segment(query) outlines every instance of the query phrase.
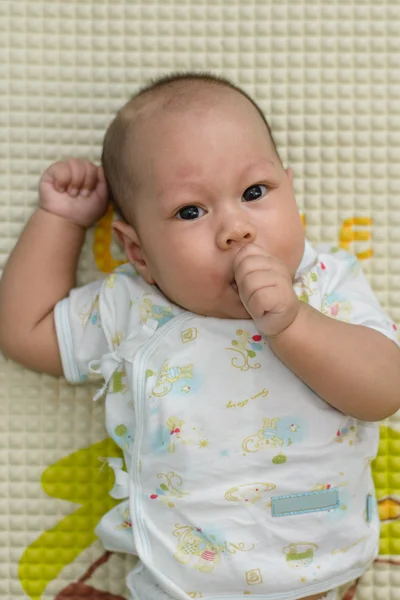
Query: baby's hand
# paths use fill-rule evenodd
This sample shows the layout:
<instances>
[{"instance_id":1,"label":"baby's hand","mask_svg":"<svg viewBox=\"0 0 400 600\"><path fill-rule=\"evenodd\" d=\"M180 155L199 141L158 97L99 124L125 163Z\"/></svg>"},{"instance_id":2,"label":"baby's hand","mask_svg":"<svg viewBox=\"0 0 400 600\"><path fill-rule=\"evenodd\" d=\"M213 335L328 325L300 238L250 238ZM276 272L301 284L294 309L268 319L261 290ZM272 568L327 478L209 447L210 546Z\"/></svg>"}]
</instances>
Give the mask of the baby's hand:
<instances>
[{"instance_id":1,"label":"baby's hand","mask_svg":"<svg viewBox=\"0 0 400 600\"><path fill-rule=\"evenodd\" d=\"M39 186L40 200L41 207L45 210L83 227L88 228L95 224L104 214L107 208L107 189L103 169L86 160L76 159L71 159L54 163L42 175Z\"/></svg>"},{"instance_id":2,"label":"baby's hand","mask_svg":"<svg viewBox=\"0 0 400 600\"><path fill-rule=\"evenodd\" d=\"M245 308L254 321L259 331L267 336L277 336L295 320L299 311L300 303L292 287L292 279L285 264L276 258L270 255L261 247L255 244L248 244L239 251L234 260L234 274L240 297Z\"/></svg>"}]
</instances>

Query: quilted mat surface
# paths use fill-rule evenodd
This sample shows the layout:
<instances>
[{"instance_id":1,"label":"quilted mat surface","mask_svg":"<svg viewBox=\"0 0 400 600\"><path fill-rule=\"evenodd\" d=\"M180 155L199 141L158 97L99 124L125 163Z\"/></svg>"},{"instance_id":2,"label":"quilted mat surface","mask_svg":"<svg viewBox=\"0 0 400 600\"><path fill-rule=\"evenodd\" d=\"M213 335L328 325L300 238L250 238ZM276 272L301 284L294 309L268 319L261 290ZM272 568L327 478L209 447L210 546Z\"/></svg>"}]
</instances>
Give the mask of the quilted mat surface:
<instances>
[{"instance_id":1,"label":"quilted mat surface","mask_svg":"<svg viewBox=\"0 0 400 600\"><path fill-rule=\"evenodd\" d=\"M37 202L37 184L44 167L65 156L82 156L98 161L103 133L115 110L142 84L155 76L179 70L210 71L232 78L257 100L269 119L284 163L294 169L296 197L305 219L306 233L311 242L328 241L354 252L362 262L375 292L398 325L400 320L400 0L79 0L0 0L0 260L2 266ZM111 471L104 464L105 457L119 453L105 434L102 403L92 403L93 386L71 387L62 380L36 374L0 357L0 600L85 598L114 600L127 598L124 580L134 561L121 555L105 553L93 532L98 520L112 505L107 492L113 484ZM380 558L352 590L346 591L346 600L400 600L400 418L396 416L383 423L380 450L374 469L382 526ZM111 217L109 213L88 236L79 267L80 284L103 276L120 258L111 238Z\"/></svg>"}]
</instances>

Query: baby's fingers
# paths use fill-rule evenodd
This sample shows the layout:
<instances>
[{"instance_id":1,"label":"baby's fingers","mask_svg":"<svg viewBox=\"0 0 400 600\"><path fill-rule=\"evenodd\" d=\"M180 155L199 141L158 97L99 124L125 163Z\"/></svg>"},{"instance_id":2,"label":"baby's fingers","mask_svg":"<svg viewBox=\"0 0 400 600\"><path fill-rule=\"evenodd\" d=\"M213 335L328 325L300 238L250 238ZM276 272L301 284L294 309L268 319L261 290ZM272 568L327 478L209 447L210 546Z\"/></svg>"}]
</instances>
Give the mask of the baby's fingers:
<instances>
[{"instance_id":1,"label":"baby's fingers","mask_svg":"<svg viewBox=\"0 0 400 600\"><path fill-rule=\"evenodd\" d=\"M86 161L75 159L71 159L64 161L60 161L50 166L45 173L41 181L50 181L57 192L61 193L68 192L69 195L73 196L77 196L79 193L85 180L88 162Z\"/></svg>"},{"instance_id":2,"label":"baby's fingers","mask_svg":"<svg viewBox=\"0 0 400 600\"><path fill-rule=\"evenodd\" d=\"M246 256L241 262L238 262L235 270L234 271L234 276L237 283L241 282L246 276L255 271L265 271L267 272L274 268L274 264L273 259L265 255L259 254Z\"/></svg>"},{"instance_id":3,"label":"baby's fingers","mask_svg":"<svg viewBox=\"0 0 400 600\"><path fill-rule=\"evenodd\" d=\"M249 313L253 318L253 319L260 318L267 313L274 310L279 303L280 295L278 288L275 286L265 285L267 286L256 289L251 295L247 302L247 309Z\"/></svg>"},{"instance_id":4,"label":"baby's fingers","mask_svg":"<svg viewBox=\"0 0 400 600\"><path fill-rule=\"evenodd\" d=\"M83 196L89 196L96 188L99 182L98 169L94 164L88 161L83 161L85 169L84 178L79 193Z\"/></svg>"},{"instance_id":5,"label":"baby's fingers","mask_svg":"<svg viewBox=\"0 0 400 600\"><path fill-rule=\"evenodd\" d=\"M67 163L69 167L71 175L70 181L68 185L67 190L70 196L75 197L82 193L83 190L87 190L84 195L89 193L93 186L93 182L96 176L96 167L88 161L75 159L68 159Z\"/></svg>"},{"instance_id":6,"label":"baby's fingers","mask_svg":"<svg viewBox=\"0 0 400 600\"><path fill-rule=\"evenodd\" d=\"M233 268L235 272L238 269L242 263L250 260L257 257L265 258L269 258L271 257L262 247L254 243L250 243L243 246L237 253L233 261Z\"/></svg>"},{"instance_id":7,"label":"baby's fingers","mask_svg":"<svg viewBox=\"0 0 400 600\"><path fill-rule=\"evenodd\" d=\"M70 184L72 179L72 173L69 161L60 161L51 165L45 172L42 177L42 182L51 182L53 186L56 191L62 193L66 191Z\"/></svg>"}]
</instances>

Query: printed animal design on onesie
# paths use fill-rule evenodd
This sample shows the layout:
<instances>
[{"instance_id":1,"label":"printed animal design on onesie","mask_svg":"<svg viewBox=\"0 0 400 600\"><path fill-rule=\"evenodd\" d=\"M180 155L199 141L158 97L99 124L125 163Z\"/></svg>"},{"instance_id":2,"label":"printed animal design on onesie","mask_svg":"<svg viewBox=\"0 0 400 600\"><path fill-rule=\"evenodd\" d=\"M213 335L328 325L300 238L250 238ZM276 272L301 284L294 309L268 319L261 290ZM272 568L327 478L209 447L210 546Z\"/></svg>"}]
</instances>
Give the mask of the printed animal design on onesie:
<instances>
[{"instance_id":1,"label":"printed animal design on onesie","mask_svg":"<svg viewBox=\"0 0 400 600\"><path fill-rule=\"evenodd\" d=\"M352 309L352 304L342 296L336 293L330 294L325 294L322 299L321 312L326 315L333 318L346 322L350 320Z\"/></svg>"},{"instance_id":2,"label":"printed animal design on onesie","mask_svg":"<svg viewBox=\"0 0 400 600\"><path fill-rule=\"evenodd\" d=\"M224 546L219 546L208 541L206 541L204 550L202 552L198 561L194 566L197 570L204 572L212 572L215 566L221 562L221 558L220 554L224 551Z\"/></svg>"},{"instance_id":3,"label":"printed animal design on onesie","mask_svg":"<svg viewBox=\"0 0 400 600\"><path fill-rule=\"evenodd\" d=\"M176 486L181 486L183 482L181 477L177 474L172 471L165 474L163 473L158 473L156 478L163 480L163 481L156 490L156 493L151 494L150 498L154 500L159 499L162 504L166 505L170 508L174 508L175 504L170 500L171 497L178 498L182 498L190 493L178 490Z\"/></svg>"},{"instance_id":4,"label":"printed animal design on onesie","mask_svg":"<svg viewBox=\"0 0 400 600\"><path fill-rule=\"evenodd\" d=\"M347 442L350 446L354 446L360 441L360 437L358 433L357 426L354 424L350 425L349 423L338 428L336 435L336 439L335 437L337 443L343 443Z\"/></svg>"},{"instance_id":5,"label":"printed animal design on onesie","mask_svg":"<svg viewBox=\"0 0 400 600\"><path fill-rule=\"evenodd\" d=\"M292 569L300 570L309 567L313 563L315 551L319 548L316 544L308 542L297 542L299 543L294 543L287 546L283 549L283 552L286 556L286 564Z\"/></svg>"},{"instance_id":6,"label":"printed animal design on onesie","mask_svg":"<svg viewBox=\"0 0 400 600\"><path fill-rule=\"evenodd\" d=\"M99 309L99 295L97 295L92 302L88 309L86 304L80 309L79 313L79 317L81 321L82 327L84 329L90 318L90 323L99 327L101 327L101 323Z\"/></svg>"},{"instance_id":7,"label":"printed animal design on onesie","mask_svg":"<svg viewBox=\"0 0 400 600\"><path fill-rule=\"evenodd\" d=\"M303 302L308 303L311 296L315 295L318 289L318 275L315 269L315 264L314 269L294 279L293 286L296 294L299 300Z\"/></svg>"},{"instance_id":8,"label":"printed animal design on onesie","mask_svg":"<svg viewBox=\"0 0 400 600\"><path fill-rule=\"evenodd\" d=\"M279 450L278 454L271 459L274 464L281 464L287 462L287 457L283 454L282 450L285 445L290 446L293 442L292 437L299 429L299 425L294 423L289 426L284 426L281 431L278 432L278 424L281 420L277 417L273 418L264 418L262 428L256 433L250 435L243 440L242 445L243 450L247 453L257 452L261 450L278 448ZM284 434L285 440L282 434Z\"/></svg>"},{"instance_id":9,"label":"printed animal design on onesie","mask_svg":"<svg viewBox=\"0 0 400 600\"><path fill-rule=\"evenodd\" d=\"M254 504L264 499L262 495L276 488L275 484L264 482L257 482L242 485L230 488L225 494L225 500L250 504ZM268 501L267 505L271 503Z\"/></svg>"},{"instance_id":10,"label":"printed animal design on onesie","mask_svg":"<svg viewBox=\"0 0 400 600\"><path fill-rule=\"evenodd\" d=\"M134 440L134 436L132 432L128 428L125 424L119 424L114 428L111 436L117 444L117 445L123 449L127 449L133 444Z\"/></svg>"},{"instance_id":11,"label":"printed animal design on onesie","mask_svg":"<svg viewBox=\"0 0 400 600\"><path fill-rule=\"evenodd\" d=\"M178 538L179 541L173 557L180 563L189 566L201 572L209 573L213 571L216 565L220 564L221 560L221 554L228 552L233 555L240 551L250 551L254 548L254 544L248 547L243 543L234 544L226 541L218 542L216 536L212 534L205 534L200 528L196 528L189 526L183 526L177 523L173 532L173 536Z\"/></svg>"},{"instance_id":12,"label":"printed animal design on onesie","mask_svg":"<svg viewBox=\"0 0 400 600\"><path fill-rule=\"evenodd\" d=\"M168 322L173 316L171 306L157 305L153 303L150 298L144 298L140 306L140 317L142 323L146 323L149 319L154 319L158 321L159 326L161 326Z\"/></svg>"},{"instance_id":13,"label":"printed animal design on onesie","mask_svg":"<svg viewBox=\"0 0 400 600\"><path fill-rule=\"evenodd\" d=\"M232 366L241 370L242 371L246 371L250 369L257 369L261 367L260 363L251 364L250 359L256 358L256 352L261 351L265 343L263 340L261 335L257 334L252 335L252 334L239 328L236 332L237 339L231 341L232 347L225 349L231 351L232 351L240 355L240 359L238 356L234 356L231 361Z\"/></svg>"},{"instance_id":14,"label":"printed animal design on onesie","mask_svg":"<svg viewBox=\"0 0 400 600\"><path fill-rule=\"evenodd\" d=\"M203 598L203 596L201 592L186 592L189 597L189 598L196 599Z\"/></svg>"},{"instance_id":15,"label":"printed animal design on onesie","mask_svg":"<svg viewBox=\"0 0 400 600\"><path fill-rule=\"evenodd\" d=\"M182 379L194 378L192 372L193 366L192 364L181 367L177 366L173 367L169 367L167 360L162 367L159 376L153 389L152 394L157 397L161 397L168 394L172 389L175 383Z\"/></svg>"}]
</instances>

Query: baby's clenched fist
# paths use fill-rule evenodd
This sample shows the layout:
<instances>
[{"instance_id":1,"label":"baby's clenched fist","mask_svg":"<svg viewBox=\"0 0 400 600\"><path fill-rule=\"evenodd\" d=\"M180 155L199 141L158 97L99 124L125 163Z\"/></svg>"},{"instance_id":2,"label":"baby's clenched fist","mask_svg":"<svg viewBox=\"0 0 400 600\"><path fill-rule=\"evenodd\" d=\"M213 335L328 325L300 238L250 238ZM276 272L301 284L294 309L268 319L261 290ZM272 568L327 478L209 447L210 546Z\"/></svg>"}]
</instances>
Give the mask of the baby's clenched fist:
<instances>
[{"instance_id":1,"label":"baby's clenched fist","mask_svg":"<svg viewBox=\"0 0 400 600\"><path fill-rule=\"evenodd\" d=\"M292 287L292 279L286 265L278 259L270 255L260 246L252 243L241 248L234 260L234 275L240 298L245 308L254 321L259 331L267 336L277 336L293 323L299 313L300 303Z\"/></svg>"},{"instance_id":2,"label":"baby's clenched fist","mask_svg":"<svg viewBox=\"0 0 400 600\"><path fill-rule=\"evenodd\" d=\"M68 160L55 163L48 168L42 175L39 186L40 204L43 209L87 229L95 224L104 214L107 208L107 188L104 176L103 169L86 160L72 158Z\"/></svg>"}]
</instances>

